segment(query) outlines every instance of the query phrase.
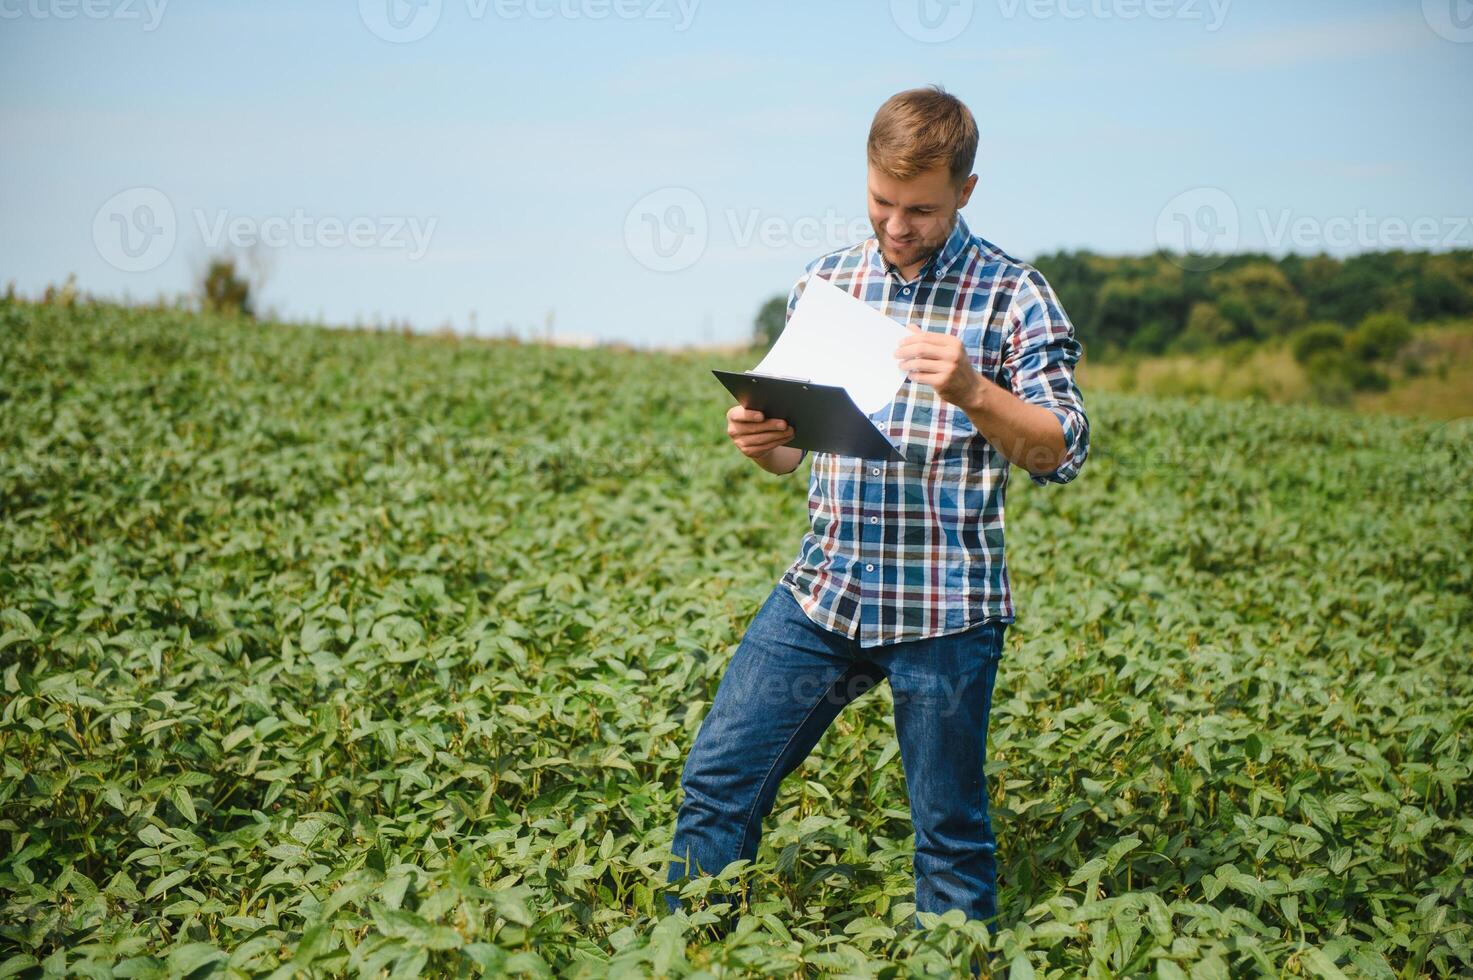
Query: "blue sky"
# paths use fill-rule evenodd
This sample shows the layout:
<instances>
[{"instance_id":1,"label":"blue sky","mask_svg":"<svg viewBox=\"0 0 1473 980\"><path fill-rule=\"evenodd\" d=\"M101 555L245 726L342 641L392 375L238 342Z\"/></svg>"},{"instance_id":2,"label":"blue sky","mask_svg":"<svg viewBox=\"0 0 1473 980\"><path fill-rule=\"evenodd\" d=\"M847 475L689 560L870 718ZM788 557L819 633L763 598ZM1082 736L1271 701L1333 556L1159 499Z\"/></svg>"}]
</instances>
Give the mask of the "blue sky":
<instances>
[{"instance_id":1,"label":"blue sky","mask_svg":"<svg viewBox=\"0 0 1473 980\"><path fill-rule=\"evenodd\" d=\"M31 295L71 273L91 293L140 299L187 290L211 252L263 238L264 303L288 317L345 324L395 319L485 333L542 331L551 312L556 335L663 345L742 340L763 300L787 291L812 256L866 236L864 139L875 108L896 90L937 82L967 102L980 123L979 186L964 213L973 230L1023 260L1061 247L1136 254L1196 236L1200 248L1345 253L1380 247L1473 247L1473 2L1330 0L875 0L861 3L700 0L372 0L314 3L139 0L0 0L0 277Z\"/></svg>"}]
</instances>

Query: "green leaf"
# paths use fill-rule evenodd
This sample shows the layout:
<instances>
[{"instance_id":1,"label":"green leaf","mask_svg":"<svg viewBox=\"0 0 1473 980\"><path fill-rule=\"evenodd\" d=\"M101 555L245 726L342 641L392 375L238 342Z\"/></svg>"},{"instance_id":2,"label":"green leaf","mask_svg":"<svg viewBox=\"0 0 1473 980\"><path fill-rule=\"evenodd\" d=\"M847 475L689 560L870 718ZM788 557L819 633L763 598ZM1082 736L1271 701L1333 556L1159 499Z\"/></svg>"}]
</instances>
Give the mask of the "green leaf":
<instances>
[{"instance_id":1,"label":"green leaf","mask_svg":"<svg viewBox=\"0 0 1473 980\"><path fill-rule=\"evenodd\" d=\"M191 824L198 823L198 816L192 798L186 789L181 786L176 786L171 793L171 797L176 807L184 818Z\"/></svg>"},{"instance_id":2,"label":"green leaf","mask_svg":"<svg viewBox=\"0 0 1473 980\"><path fill-rule=\"evenodd\" d=\"M1314 947L1308 947L1300 954L1303 962L1313 976L1329 980L1349 980L1346 976L1324 952Z\"/></svg>"},{"instance_id":3,"label":"green leaf","mask_svg":"<svg viewBox=\"0 0 1473 980\"><path fill-rule=\"evenodd\" d=\"M1113 870L1127 853L1141 845L1142 841L1139 837L1132 836L1122 839L1111 846L1105 857L1105 866L1107 870Z\"/></svg>"},{"instance_id":4,"label":"green leaf","mask_svg":"<svg viewBox=\"0 0 1473 980\"><path fill-rule=\"evenodd\" d=\"M154 881L146 890L144 894L144 899L149 900L164 893L168 889L185 880L189 877L189 869L180 869L169 873Z\"/></svg>"},{"instance_id":5,"label":"green leaf","mask_svg":"<svg viewBox=\"0 0 1473 980\"><path fill-rule=\"evenodd\" d=\"M1088 861L1077 869L1070 879L1068 884L1075 885L1096 878L1107 869L1107 858L1098 857Z\"/></svg>"},{"instance_id":6,"label":"green leaf","mask_svg":"<svg viewBox=\"0 0 1473 980\"><path fill-rule=\"evenodd\" d=\"M171 971L177 975L187 975L209 963L226 959L228 954L211 944L204 942L192 942L175 948L168 956L168 965Z\"/></svg>"},{"instance_id":7,"label":"green leaf","mask_svg":"<svg viewBox=\"0 0 1473 980\"><path fill-rule=\"evenodd\" d=\"M1027 956L1022 953L1018 953L1011 959L1009 967L1009 980L1033 980L1035 973L1034 969Z\"/></svg>"},{"instance_id":8,"label":"green leaf","mask_svg":"<svg viewBox=\"0 0 1473 980\"><path fill-rule=\"evenodd\" d=\"M531 926L535 920L527 904L525 889L507 889L492 893L492 902L497 914L509 921L524 926Z\"/></svg>"}]
</instances>

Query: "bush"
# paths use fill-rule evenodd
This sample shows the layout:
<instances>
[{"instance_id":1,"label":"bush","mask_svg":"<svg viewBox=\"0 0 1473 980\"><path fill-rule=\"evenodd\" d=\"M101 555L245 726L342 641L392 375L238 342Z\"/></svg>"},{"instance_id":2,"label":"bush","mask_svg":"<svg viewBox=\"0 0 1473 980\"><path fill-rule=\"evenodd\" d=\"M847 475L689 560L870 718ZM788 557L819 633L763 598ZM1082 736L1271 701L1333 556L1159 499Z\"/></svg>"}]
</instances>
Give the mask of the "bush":
<instances>
[{"instance_id":1,"label":"bush","mask_svg":"<svg viewBox=\"0 0 1473 980\"><path fill-rule=\"evenodd\" d=\"M1218 346L1231 340L1235 335L1236 326L1214 305L1207 302L1198 302L1191 308L1186 327L1171 348L1176 353L1196 353L1208 348Z\"/></svg>"},{"instance_id":2,"label":"bush","mask_svg":"<svg viewBox=\"0 0 1473 980\"><path fill-rule=\"evenodd\" d=\"M1346 359L1342 351L1326 350L1311 354L1305 364L1309 389L1314 400L1327 405L1346 406L1350 404L1354 389L1346 375L1344 367Z\"/></svg>"},{"instance_id":3,"label":"bush","mask_svg":"<svg viewBox=\"0 0 1473 980\"><path fill-rule=\"evenodd\" d=\"M1403 316L1390 313L1379 313L1365 317L1347 339L1347 349L1352 355L1371 361L1389 361L1412 340L1413 332L1411 326Z\"/></svg>"},{"instance_id":4,"label":"bush","mask_svg":"<svg viewBox=\"0 0 1473 980\"><path fill-rule=\"evenodd\" d=\"M1390 384L1386 374L1371 362L1357 357L1346 351L1322 350L1311 355L1304 367L1312 390L1327 386L1339 389L1341 383L1354 391L1385 391Z\"/></svg>"},{"instance_id":5,"label":"bush","mask_svg":"<svg viewBox=\"0 0 1473 980\"><path fill-rule=\"evenodd\" d=\"M234 258L226 257L211 260L206 271L202 285L203 303L205 309L214 312L234 313L250 317L254 315L250 282L237 274Z\"/></svg>"},{"instance_id":6,"label":"bush","mask_svg":"<svg viewBox=\"0 0 1473 980\"><path fill-rule=\"evenodd\" d=\"M1358 391L1386 391L1389 387L1389 378L1385 372L1370 362L1348 358L1345 369L1345 373L1353 388Z\"/></svg>"},{"instance_id":7,"label":"bush","mask_svg":"<svg viewBox=\"0 0 1473 980\"><path fill-rule=\"evenodd\" d=\"M1293 356L1296 362L1305 366L1315 354L1322 352L1337 352L1343 350L1346 342L1347 332L1344 327L1337 323L1322 321L1304 326L1291 334L1290 343Z\"/></svg>"},{"instance_id":8,"label":"bush","mask_svg":"<svg viewBox=\"0 0 1473 980\"><path fill-rule=\"evenodd\" d=\"M1224 364L1230 367L1243 366L1260 348L1260 344L1252 340L1240 339L1231 342L1223 347L1221 353Z\"/></svg>"}]
</instances>

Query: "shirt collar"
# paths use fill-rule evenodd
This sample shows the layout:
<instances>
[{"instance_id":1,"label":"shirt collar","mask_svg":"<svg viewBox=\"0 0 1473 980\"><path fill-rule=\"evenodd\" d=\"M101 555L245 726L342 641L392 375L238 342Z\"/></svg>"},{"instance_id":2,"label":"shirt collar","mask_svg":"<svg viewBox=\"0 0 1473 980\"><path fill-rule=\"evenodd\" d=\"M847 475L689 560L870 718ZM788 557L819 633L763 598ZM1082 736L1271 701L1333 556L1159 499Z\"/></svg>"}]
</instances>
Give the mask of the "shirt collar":
<instances>
[{"instance_id":1,"label":"shirt collar","mask_svg":"<svg viewBox=\"0 0 1473 980\"><path fill-rule=\"evenodd\" d=\"M920 268L917 279L939 278L947 272L965 249L972 236L964 218L958 210L951 233L938 251ZM879 246L878 237L870 236L870 255L872 268L883 274L893 272L899 277L899 270L884 257Z\"/></svg>"}]
</instances>

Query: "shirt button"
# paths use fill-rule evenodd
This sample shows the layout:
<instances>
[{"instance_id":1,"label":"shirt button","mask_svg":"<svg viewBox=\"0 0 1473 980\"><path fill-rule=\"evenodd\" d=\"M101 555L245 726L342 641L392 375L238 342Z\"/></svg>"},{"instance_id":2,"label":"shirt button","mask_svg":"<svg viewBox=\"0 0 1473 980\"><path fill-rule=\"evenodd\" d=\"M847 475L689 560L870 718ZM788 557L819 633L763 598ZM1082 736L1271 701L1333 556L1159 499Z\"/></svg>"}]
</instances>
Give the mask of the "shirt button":
<instances>
[{"instance_id":1,"label":"shirt button","mask_svg":"<svg viewBox=\"0 0 1473 980\"><path fill-rule=\"evenodd\" d=\"M904 287L901 291L903 295L908 295L911 291L910 287Z\"/></svg>"},{"instance_id":2,"label":"shirt button","mask_svg":"<svg viewBox=\"0 0 1473 980\"><path fill-rule=\"evenodd\" d=\"M881 473L880 472L879 468L872 468L871 472L872 472L873 475L878 475Z\"/></svg>"},{"instance_id":3,"label":"shirt button","mask_svg":"<svg viewBox=\"0 0 1473 980\"><path fill-rule=\"evenodd\" d=\"M870 524L874 524L878 523L878 517L873 515L870 519Z\"/></svg>"},{"instance_id":4,"label":"shirt button","mask_svg":"<svg viewBox=\"0 0 1473 980\"><path fill-rule=\"evenodd\" d=\"M866 570L871 572L875 569L873 564L866 564Z\"/></svg>"}]
</instances>

